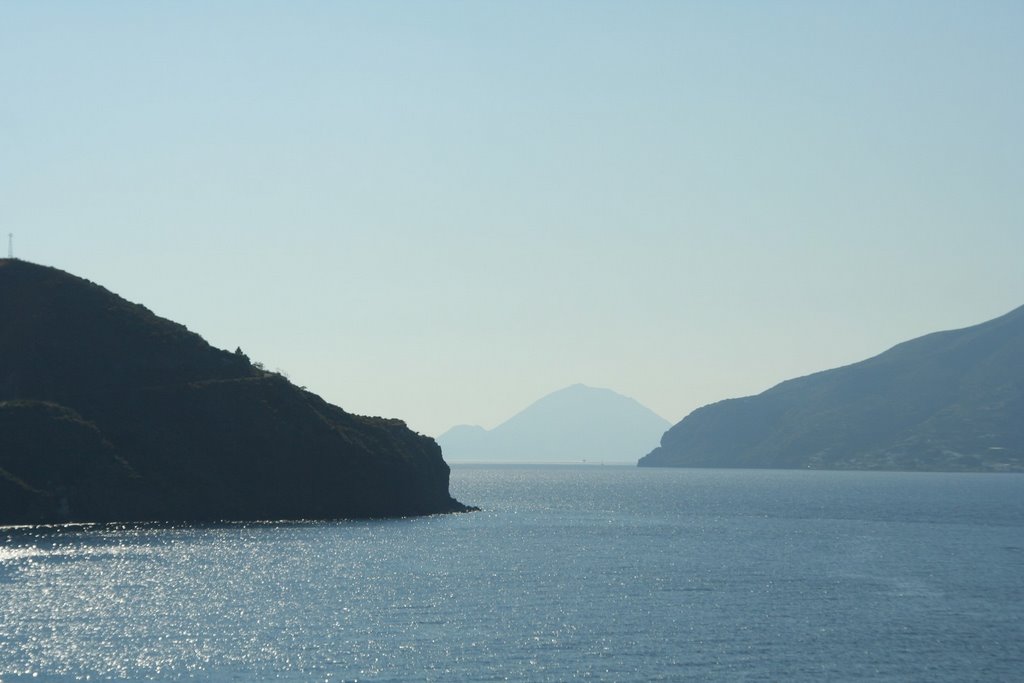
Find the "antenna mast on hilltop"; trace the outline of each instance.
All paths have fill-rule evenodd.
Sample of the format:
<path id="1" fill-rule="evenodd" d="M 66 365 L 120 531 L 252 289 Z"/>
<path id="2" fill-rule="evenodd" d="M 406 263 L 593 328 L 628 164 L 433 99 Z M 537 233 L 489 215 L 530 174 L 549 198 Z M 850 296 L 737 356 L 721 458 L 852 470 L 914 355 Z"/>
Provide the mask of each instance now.
<path id="1" fill-rule="evenodd" d="M 9 241 L 8 258 L 13 260 L 13 233 L 9 233 Z"/>

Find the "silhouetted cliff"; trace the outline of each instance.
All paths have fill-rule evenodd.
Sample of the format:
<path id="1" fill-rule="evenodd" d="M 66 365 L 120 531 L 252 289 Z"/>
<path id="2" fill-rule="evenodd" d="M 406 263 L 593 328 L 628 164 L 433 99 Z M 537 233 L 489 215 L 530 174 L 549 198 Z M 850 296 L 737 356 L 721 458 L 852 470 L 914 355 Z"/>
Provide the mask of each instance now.
<path id="1" fill-rule="evenodd" d="M 969 328 L 935 333 L 904 343 L 863 362 L 784 382 L 756 396 L 727 400 L 697 409 L 663 435 L 661 446 L 640 460 L 640 466 L 871 469 L 950 471 L 1024 471 L 1024 310 L 1023 306 L 999 318 Z"/>
<path id="2" fill-rule="evenodd" d="M 99 286 L 55 269 L 15 260 L 0 260 L 0 524 L 81 521 L 316 519 L 414 515 L 467 510 L 448 493 L 449 470 L 435 441 L 410 431 L 402 421 L 351 415 L 277 375 L 253 366 L 243 354 L 217 350 L 183 326 L 158 317 L 141 305 L 129 303 Z"/>

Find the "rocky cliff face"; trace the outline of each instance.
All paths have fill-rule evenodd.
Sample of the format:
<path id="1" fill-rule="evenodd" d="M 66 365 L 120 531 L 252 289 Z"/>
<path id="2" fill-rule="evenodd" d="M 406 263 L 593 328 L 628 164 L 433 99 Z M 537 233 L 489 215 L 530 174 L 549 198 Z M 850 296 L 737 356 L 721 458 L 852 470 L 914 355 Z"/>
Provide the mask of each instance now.
<path id="1" fill-rule="evenodd" d="M 89 282 L 51 268 L 13 260 L 0 260 L 0 523 L 37 523 L 67 521 L 186 521 L 337 518 L 415 515 L 467 510 L 448 495 L 449 470 L 434 440 L 411 432 L 401 421 L 352 415 L 272 373 L 253 366 L 244 355 L 213 348 L 199 336 Z"/>
<path id="2" fill-rule="evenodd" d="M 936 333 L 903 343 L 876 357 L 855 364 L 787 381 L 757 396 L 726 400 L 695 411 L 663 435 L 661 446 L 640 460 L 640 466 L 869 469 L 950 471 L 1024 471 L 1024 310 L 1023 306 L 999 318 L 966 329 Z"/>

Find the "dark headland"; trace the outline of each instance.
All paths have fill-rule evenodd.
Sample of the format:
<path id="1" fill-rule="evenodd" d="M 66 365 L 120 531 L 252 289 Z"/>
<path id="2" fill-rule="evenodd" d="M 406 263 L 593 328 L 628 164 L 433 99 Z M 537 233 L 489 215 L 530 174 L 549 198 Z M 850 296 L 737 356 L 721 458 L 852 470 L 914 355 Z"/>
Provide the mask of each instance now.
<path id="1" fill-rule="evenodd" d="M 0 260 L 0 525 L 67 522 L 268 520 L 394 517 L 470 510 L 449 495 L 449 469 L 435 440 L 412 432 L 400 420 L 352 415 L 254 364 L 241 352 L 219 351 L 194 333 L 92 283 L 53 268 L 9 259 Z"/>
<path id="2" fill-rule="evenodd" d="M 661 446 L 640 460 L 642 466 L 1004 472 L 1024 472 L 1024 306 L 1000 317 L 965 329 L 935 333 L 900 344 L 868 360 L 781 383 L 759 395 L 722 401 L 696 410 L 662 436 Z"/>

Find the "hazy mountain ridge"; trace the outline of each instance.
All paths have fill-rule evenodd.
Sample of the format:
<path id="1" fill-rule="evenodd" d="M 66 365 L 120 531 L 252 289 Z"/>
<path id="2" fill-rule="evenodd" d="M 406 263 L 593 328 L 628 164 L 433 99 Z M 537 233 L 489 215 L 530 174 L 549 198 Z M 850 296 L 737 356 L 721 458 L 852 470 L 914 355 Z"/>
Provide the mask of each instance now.
<path id="1" fill-rule="evenodd" d="M 450 460 L 489 462 L 570 462 L 629 461 L 651 447 L 670 423 L 634 400 L 608 389 L 594 388 L 577 384 L 552 393 L 540 399 L 490 431 L 476 425 L 460 425 L 448 430 L 437 439 L 446 457 Z"/>
<path id="2" fill-rule="evenodd" d="M 722 401 L 696 410 L 666 432 L 659 447 L 640 460 L 640 466 L 752 467 L 961 471 L 1024 471 L 1024 306 L 1000 317 L 969 328 L 934 333 L 902 343 L 865 361 L 786 381 L 758 395 Z"/>
<path id="3" fill-rule="evenodd" d="M 467 509 L 448 495 L 448 469 L 434 440 L 411 432 L 401 421 L 352 415 L 252 364 L 244 354 L 218 350 L 183 326 L 158 317 L 143 306 L 130 303 L 99 286 L 56 269 L 13 260 L 0 260 L 0 524 L 75 521 L 100 521 L 336 518 L 425 514 Z"/>

